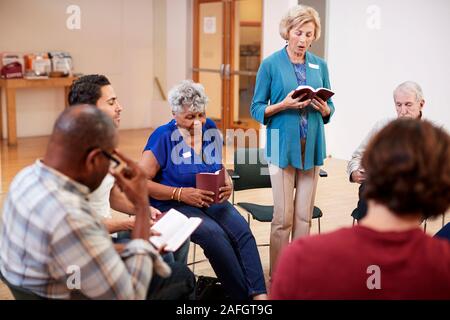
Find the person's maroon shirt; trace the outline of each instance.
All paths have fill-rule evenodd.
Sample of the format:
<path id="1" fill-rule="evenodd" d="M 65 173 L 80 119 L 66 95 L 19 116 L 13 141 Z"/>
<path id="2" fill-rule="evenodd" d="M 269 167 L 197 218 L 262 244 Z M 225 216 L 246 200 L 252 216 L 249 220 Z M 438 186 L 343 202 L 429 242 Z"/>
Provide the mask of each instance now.
<path id="1" fill-rule="evenodd" d="M 270 299 L 450 299 L 450 241 L 429 237 L 420 228 L 403 232 L 380 232 L 361 226 L 346 228 L 328 234 L 297 239 L 283 251 L 274 273 L 270 294 Z M 375 277 L 378 272 L 380 289 L 369 289 L 367 283 L 372 287 L 376 284 Z M 379 266 L 381 272 L 374 271 L 373 265 Z"/>

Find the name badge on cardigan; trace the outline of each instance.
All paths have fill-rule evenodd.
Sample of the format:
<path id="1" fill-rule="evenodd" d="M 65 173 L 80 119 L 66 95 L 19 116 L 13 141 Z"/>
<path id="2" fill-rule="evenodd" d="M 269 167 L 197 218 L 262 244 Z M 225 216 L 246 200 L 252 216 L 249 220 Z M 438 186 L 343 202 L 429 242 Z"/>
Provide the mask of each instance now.
<path id="1" fill-rule="evenodd" d="M 319 69 L 319 65 L 314 64 L 310 63 L 309 62 L 309 67 L 315 69 Z"/>

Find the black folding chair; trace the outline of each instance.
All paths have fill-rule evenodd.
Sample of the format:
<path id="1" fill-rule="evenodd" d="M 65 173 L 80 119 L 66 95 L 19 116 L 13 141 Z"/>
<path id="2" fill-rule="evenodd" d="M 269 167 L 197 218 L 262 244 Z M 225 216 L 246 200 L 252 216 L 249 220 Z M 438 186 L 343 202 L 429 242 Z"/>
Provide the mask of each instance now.
<path id="1" fill-rule="evenodd" d="M 235 150 L 234 158 L 234 170 L 228 170 L 229 173 L 234 183 L 232 198 L 233 205 L 235 205 L 235 196 L 234 192 L 237 191 L 264 188 L 271 188 L 270 176 L 268 170 L 268 165 L 261 162 L 260 158 L 263 154 L 263 149 L 249 148 Z M 236 205 L 246 211 L 248 223 L 250 226 L 251 217 L 256 220 L 262 222 L 271 222 L 273 217 L 273 205 L 262 205 L 250 202 L 238 202 Z M 322 210 L 314 205 L 312 219 L 318 219 L 318 232 L 321 233 L 320 219 L 323 215 Z M 327 173 L 323 170 L 318 174 L 322 177 L 326 177 Z"/>

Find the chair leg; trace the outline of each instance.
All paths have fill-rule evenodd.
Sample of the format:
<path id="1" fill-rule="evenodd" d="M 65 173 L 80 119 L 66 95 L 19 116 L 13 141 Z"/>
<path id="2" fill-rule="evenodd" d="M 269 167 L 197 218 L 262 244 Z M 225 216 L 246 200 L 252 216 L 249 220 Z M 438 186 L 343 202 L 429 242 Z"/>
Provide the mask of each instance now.
<path id="1" fill-rule="evenodd" d="M 250 227 L 251 218 L 249 213 L 247 213 L 247 218 L 248 226 Z"/>
<path id="2" fill-rule="evenodd" d="M 427 219 L 425 219 L 424 222 L 424 233 L 426 233 L 427 225 Z"/>
<path id="3" fill-rule="evenodd" d="M 356 225 L 355 224 L 355 220 L 357 219 L 353 218 L 352 226 Z"/>
<path id="4" fill-rule="evenodd" d="M 193 273 L 195 274 L 196 257 L 196 246 L 197 246 L 194 242 L 193 257 L 192 272 Z"/>
<path id="5" fill-rule="evenodd" d="M 442 227 L 444 227 L 445 223 L 445 214 L 447 213 L 443 213 L 442 216 Z"/>
<path id="6" fill-rule="evenodd" d="M 320 216 L 318 219 L 318 233 L 321 234 L 321 229 L 320 220 Z"/>

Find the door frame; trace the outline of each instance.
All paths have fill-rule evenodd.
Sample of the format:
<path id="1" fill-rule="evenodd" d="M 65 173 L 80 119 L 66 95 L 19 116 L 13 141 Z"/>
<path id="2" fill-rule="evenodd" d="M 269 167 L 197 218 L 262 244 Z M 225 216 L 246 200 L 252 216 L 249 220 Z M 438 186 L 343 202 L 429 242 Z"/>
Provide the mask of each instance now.
<path id="1" fill-rule="evenodd" d="M 222 64 L 218 70 L 202 70 L 208 72 L 216 72 L 220 73 L 222 90 L 221 105 L 221 118 L 217 125 L 225 134 L 225 129 L 234 129 L 243 128 L 241 129 L 255 128 L 252 126 L 245 126 L 234 123 L 234 90 L 236 83 L 234 74 L 240 74 L 236 69 L 234 55 L 236 49 L 235 46 L 235 12 L 236 14 L 235 6 L 240 0 L 194 0 L 193 5 L 193 58 L 192 77 L 195 82 L 199 82 L 199 73 L 202 69 L 199 68 L 200 60 L 199 54 L 200 28 L 201 23 L 200 18 L 200 5 L 204 3 L 222 3 L 223 9 L 222 26 L 223 30 L 222 49 Z M 261 35 L 261 49 L 262 47 L 262 33 Z"/>
<path id="2" fill-rule="evenodd" d="M 193 58 L 192 77 L 195 82 L 199 82 L 199 72 L 201 72 L 200 65 L 199 49 L 200 41 L 200 27 L 201 23 L 200 18 L 200 5 L 204 3 L 222 3 L 223 8 L 222 27 L 225 35 L 228 26 L 227 23 L 228 18 L 227 11 L 227 7 L 229 10 L 230 4 L 230 0 L 194 0 L 193 11 Z M 227 52 L 227 41 L 226 36 L 223 36 L 222 41 L 222 57 L 221 66 L 216 70 L 203 70 L 206 72 L 219 72 L 220 76 L 222 89 L 221 92 L 221 112 L 220 110 L 221 117 L 220 121 L 216 123 L 219 129 L 221 129 L 223 133 L 227 127 L 227 125 L 229 120 L 225 109 L 228 109 L 229 103 L 229 95 L 228 91 L 230 86 L 225 79 L 224 72 L 224 68 L 229 62 L 229 58 Z"/>

